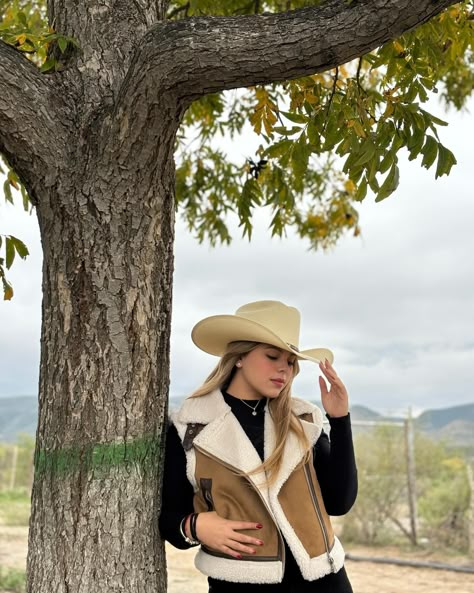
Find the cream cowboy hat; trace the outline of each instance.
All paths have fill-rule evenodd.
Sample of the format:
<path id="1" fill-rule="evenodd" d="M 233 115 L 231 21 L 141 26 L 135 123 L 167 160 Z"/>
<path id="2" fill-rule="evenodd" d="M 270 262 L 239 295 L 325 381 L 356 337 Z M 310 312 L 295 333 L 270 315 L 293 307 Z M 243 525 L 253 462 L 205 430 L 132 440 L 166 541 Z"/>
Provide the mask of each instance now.
<path id="1" fill-rule="evenodd" d="M 196 346 L 207 353 L 218 356 L 222 356 L 230 342 L 243 340 L 270 344 L 294 354 L 300 359 L 308 360 L 318 363 L 326 359 L 332 364 L 334 357 L 330 349 L 320 348 L 299 351 L 300 313 L 296 308 L 288 306 L 281 302 L 265 300 L 249 303 L 240 307 L 234 315 L 217 315 L 205 318 L 196 324 L 192 331 L 191 337 Z"/>

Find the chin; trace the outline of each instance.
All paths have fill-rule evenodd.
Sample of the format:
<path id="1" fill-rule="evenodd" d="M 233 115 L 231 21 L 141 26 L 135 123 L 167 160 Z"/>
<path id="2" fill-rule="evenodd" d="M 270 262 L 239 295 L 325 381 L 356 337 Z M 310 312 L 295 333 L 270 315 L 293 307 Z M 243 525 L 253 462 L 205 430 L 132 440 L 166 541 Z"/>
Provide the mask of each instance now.
<path id="1" fill-rule="evenodd" d="M 282 390 L 276 391 L 275 391 L 272 390 L 265 394 L 264 393 L 265 397 L 269 398 L 274 399 L 280 396 Z"/>

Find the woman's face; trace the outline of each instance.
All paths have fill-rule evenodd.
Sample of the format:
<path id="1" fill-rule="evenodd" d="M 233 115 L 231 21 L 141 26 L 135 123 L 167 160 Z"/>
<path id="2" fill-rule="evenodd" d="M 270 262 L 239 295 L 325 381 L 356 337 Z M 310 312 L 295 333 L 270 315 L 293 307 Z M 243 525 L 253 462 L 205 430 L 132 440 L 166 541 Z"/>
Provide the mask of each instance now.
<path id="1" fill-rule="evenodd" d="M 293 380 L 294 366 L 296 358 L 294 354 L 270 345 L 260 344 L 250 352 L 242 356 L 238 363 L 238 368 L 228 389 L 231 394 L 243 399 L 259 399 L 263 397 L 276 398 L 285 386 Z"/>

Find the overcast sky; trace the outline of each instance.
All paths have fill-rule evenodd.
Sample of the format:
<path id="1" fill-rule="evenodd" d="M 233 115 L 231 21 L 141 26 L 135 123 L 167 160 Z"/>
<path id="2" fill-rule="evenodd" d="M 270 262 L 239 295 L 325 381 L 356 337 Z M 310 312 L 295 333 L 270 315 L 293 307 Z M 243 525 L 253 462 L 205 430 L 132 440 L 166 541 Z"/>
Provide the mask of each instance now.
<path id="1" fill-rule="evenodd" d="M 411 406 L 416 411 L 474 402 L 474 206 L 473 175 L 474 101 L 470 102 L 469 113 L 444 112 L 434 104 L 430 109 L 450 122 L 450 127 L 441 129 L 441 141 L 455 152 L 458 163 L 449 176 L 434 181 L 434 170 L 422 169 L 419 161 L 401 163 L 401 182 L 396 194 L 376 205 L 370 195 L 360 209 L 362 233 L 360 238 L 347 237 L 330 253 L 309 252 L 307 243 L 291 234 L 285 239 L 269 239 L 267 213 L 259 213 L 252 242 L 239 239 L 239 229 L 231 247 L 211 248 L 192 239 L 181 222 L 177 223 L 172 338 L 171 395 L 185 395 L 202 382 L 217 360 L 195 348 L 189 336 L 194 323 L 208 315 L 233 313 L 243 303 L 263 299 L 279 300 L 299 308 L 303 316 L 299 348 L 328 347 L 335 352 L 335 368 L 348 386 L 351 401 L 387 413 L 399 413 Z M 9 273 L 16 295 L 11 302 L 0 301 L 0 396 L 37 393 L 40 339 L 41 291 L 41 250 L 36 216 L 24 213 L 19 204 L 13 207 L 0 199 L 0 233 L 17 235 L 27 244 L 31 254 L 26 261 L 17 261 Z M 318 367 L 306 361 L 294 385 L 294 395 L 319 400 Z M 232 154 L 248 156 L 255 139 L 249 137 L 234 144 Z"/>

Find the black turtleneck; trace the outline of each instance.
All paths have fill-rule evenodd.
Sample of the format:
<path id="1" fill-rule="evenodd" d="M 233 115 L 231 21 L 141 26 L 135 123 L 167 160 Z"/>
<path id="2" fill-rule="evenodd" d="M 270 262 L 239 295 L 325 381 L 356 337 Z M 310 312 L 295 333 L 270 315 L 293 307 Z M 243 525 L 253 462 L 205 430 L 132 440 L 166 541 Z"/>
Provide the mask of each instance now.
<path id="1" fill-rule="evenodd" d="M 329 418 L 331 441 L 323 430 L 313 449 L 314 466 L 328 515 L 342 515 L 348 512 L 355 501 L 357 493 L 357 474 L 351 432 L 350 415 L 340 418 Z M 193 511 L 193 489 L 186 476 L 186 462 L 184 450 L 174 425 L 170 424 L 168 429 L 164 470 L 161 513 L 159 523 L 161 536 L 177 548 L 184 549 L 190 547 L 182 538 L 178 527 L 182 518 Z M 352 589 L 344 569 L 311 582 L 305 581 L 287 545 L 286 546 L 286 567 L 283 583 L 276 585 L 255 585 L 224 582 L 209 577 L 210 593 L 248 593 L 264 591 L 268 593 L 351 593 Z M 223 391 L 223 397 L 262 459 L 264 458 L 264 410 L 267 403 L 265 397 L 256 405 L 257 400 L 241 400 Z M 257 414 L 253 416 L 252 409 L 256 407 Z"/>

